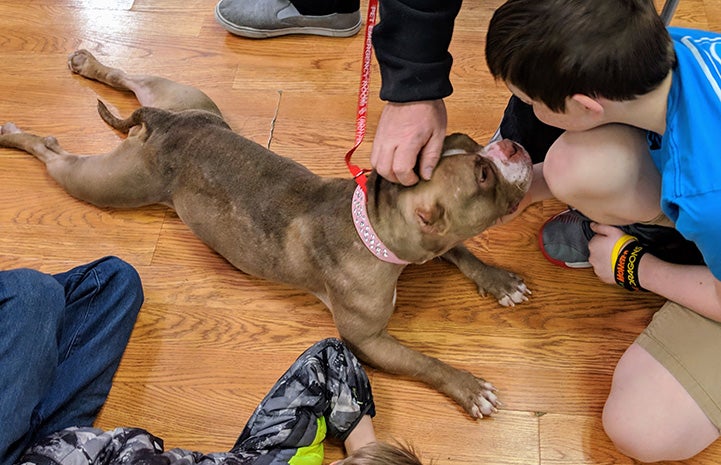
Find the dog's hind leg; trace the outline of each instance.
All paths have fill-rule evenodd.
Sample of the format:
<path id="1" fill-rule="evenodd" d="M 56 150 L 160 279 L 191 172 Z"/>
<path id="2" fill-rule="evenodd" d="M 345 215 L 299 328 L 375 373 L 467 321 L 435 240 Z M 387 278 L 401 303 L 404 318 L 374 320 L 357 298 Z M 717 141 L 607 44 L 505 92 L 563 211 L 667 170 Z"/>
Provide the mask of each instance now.
<path id="1" fill-rule="evenodd" d="M 86 78 L 95 80 L 120 90 L 133 92 L 141 105 L 173 111 L 193 110 L 205 110 L 222 117 L 220 110 L 208 96 L 197 88 L 178 83 L 161 77 L 140 75 L 130 75 L 121 69 L 109 67 L 102 64 L 88 50 L 77 50 L 68 57 L 68 65 L 71 71 Z"/>
<path id="2" fill-rule="evenodd" d="M 162 179 L 152 175 L 143 160 L 143 134 L 130 136 L 111 152 L 102 155 L 82 156 L 72 154 L 62 149 L 54 137 L 42 137 L 21 131 L 12 122 L 0 126 L 0 147 L 15 148 L 28 152 L 44 163 L 50 176 L 70 194 L 75 197 L 102 207 L 128 208 L 160 203 L 173 206 Z"/>

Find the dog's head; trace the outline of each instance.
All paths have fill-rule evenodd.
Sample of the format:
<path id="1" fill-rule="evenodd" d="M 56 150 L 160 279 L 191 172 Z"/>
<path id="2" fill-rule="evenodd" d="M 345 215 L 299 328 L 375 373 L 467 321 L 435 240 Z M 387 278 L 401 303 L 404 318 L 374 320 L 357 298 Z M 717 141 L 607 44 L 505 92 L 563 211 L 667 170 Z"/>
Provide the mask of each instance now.
<path id="1" fill-rule="evenodd" d="M 407 222 L 416 225 L 417 238 L 423 250 L 436 256 L 442 254 L 455 245 L 478 234 L 495 223 L 501 217 L 514 211 L 530 186 L 532 175 L 532 164 L 529 154 L 522 146 L 509 140 L 495 142 L 483 147 L 464 134 L 454 134 L 446 137 L 442 156 L 429 181 L 422 181 L 414 186 L 400 189 L 395 200 L 402 210 Z"/>
<path id="2" fill-rule="evenodd" d="M 463 189 L 464 181 L 468 188 L 466 201 L 477 204 L 477 212 L 484 210 L 494 223 L 499 217 L 514 212 L 532 182 L 532 162 L 529 154 L 521 145 L 508 139 L 503 139 L 484 146 L 477 143 L 466 134 L 455 133 L 445 138 L 440 162 L 434 176 L 438 173 L 441 178 L 450 178 L 457 192 Z M 473 180 L 463 179 L 463 174 L 473 174 L 477 192 L 473 192 Z M 489 204 L 490 199 L 498 209 L 494 210 Z M 486 214 L 475 217 L 482 222 Z M 436 183 L 446 185 L 447 181 Z M 453 155 L 458 157 L 445 160 Z M 472 170 L 467 166 L 472 163 Z"/>

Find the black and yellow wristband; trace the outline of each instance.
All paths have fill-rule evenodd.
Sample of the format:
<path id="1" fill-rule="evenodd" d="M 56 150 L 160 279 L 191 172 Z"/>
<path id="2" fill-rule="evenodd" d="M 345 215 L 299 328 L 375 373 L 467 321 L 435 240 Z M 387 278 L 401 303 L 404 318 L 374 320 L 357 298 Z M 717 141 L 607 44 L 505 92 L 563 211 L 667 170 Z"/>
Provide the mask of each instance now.
<path id="1" fill-rule="evenodd" d="M 638 275 L 639 264 L 641 258 L 647 251 L 638 241 L 635 237 L 626 235 L 619 239 L 614 247 L 614 251 L 615 259 L 613 265 L 615 282 L 620 286 L 631 291 L 646 291 L 639 282 Z"/>

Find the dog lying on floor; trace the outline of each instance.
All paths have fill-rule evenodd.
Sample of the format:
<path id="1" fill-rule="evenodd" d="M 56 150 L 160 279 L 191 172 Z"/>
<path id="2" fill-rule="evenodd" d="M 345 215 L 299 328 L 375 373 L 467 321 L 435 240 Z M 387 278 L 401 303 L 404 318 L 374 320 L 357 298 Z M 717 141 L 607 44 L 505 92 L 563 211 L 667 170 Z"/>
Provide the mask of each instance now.
<path id="1" fill-rule="evenodd" d="M 319 177 L 294 161 L 279 156 L 232 131 L 211 99 L 198 89 L 155 76 L 132 76 L 99 63 L 88 51 L 80 50 L 70 55 L 67 63 L 73 72 L 116 88 L 133 92 L 142 106 L 124 121 L 112 115 L 102 102 L 98 102 L 99 115 L 112 127 L 129 135 L 116 149 L 104 155 L 78 156 L 64 151 L 53 137 L 41 137 L 20 131 L 12 122 L 0 127 L 0 146 L 25 150 L 45 163 L 49 173 L 69 194 L 98 206 L 128 208 L 160 203 L 173 208 L 185 224 L 203 241 L 241 271 L 309 290 L 330 309 L 340 335 L 363 361 L 385 371 L 418 379 L 451 397 L 473 417 L 480 418 L 496 411 L 499 404 L 494 387 L 485 380 L 407 347 L 388 334 L 386 327 L 394 309 L 396 281 L 407 263 L 422 263 L 439 256 L 453 263 L 477 284 L 480 294 L 491 293 L 503 306 L 527 301 L 528 288 L 516 274 L 483 264 L 460 243 L 480 233 L 516 207 L 530 185 L 532 169 L 529 154 L 520 146 L 505 139 L 483 148 L 465 135 L 447 136 L 442 158 L 431 179 L 410 187 L 393 184 L 372 172 L 367 180 L 367 195 L 350 179 L 334 179 Z"/>

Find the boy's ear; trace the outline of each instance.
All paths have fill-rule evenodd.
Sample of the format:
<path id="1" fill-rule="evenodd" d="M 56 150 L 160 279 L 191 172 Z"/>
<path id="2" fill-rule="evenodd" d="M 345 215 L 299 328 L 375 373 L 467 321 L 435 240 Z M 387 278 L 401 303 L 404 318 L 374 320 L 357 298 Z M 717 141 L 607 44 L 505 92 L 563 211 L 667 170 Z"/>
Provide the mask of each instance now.
<path id="1" fill-rule="evenodd" d="M 582 106 L 588 111 L 599 114 L 603 113 L 604 109 L 600 102 L 587 95 L 581 94 L 574 94 L 570 99 Z"/>

